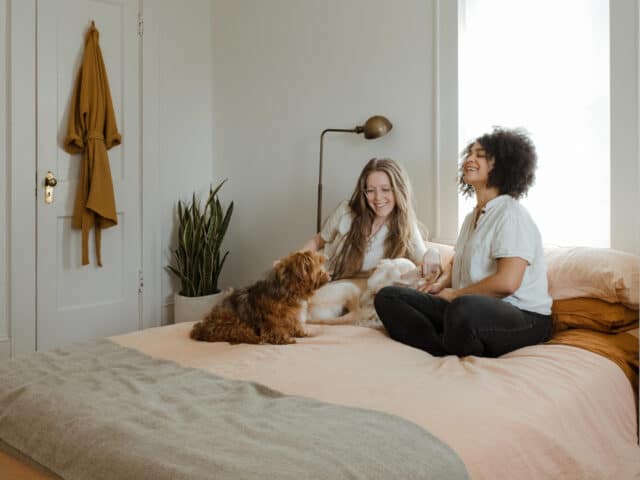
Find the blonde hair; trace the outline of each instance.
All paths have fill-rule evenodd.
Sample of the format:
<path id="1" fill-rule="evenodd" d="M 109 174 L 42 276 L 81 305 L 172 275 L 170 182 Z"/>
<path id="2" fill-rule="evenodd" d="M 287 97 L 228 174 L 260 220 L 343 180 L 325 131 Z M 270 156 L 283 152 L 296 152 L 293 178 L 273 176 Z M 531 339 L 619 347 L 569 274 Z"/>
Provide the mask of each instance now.
<path id="1" fill-rule="evenodd" d="M 391 159 L 379 159 L 373 158 L 364 167 L 358 179 L 356 186 L 349 202 L 349 206 L 353 215 L 351 227 L 339 248 L 336 257 L 333 279 L 346 278 L 356 276 L 361 270 L 368 239 L 371 232 L 375 214 L 369 206 L 365 196 L 366 183 L 369 175 L 375 172 L 383 172 L 388 176 L 395 199 L 395 205 L 387 221 L 388 229 L 388 234 L 385 240 L 385 258 L 409 257 L 412 253 L 411 248 L 411 242 L 413 227 L 416 221 L 411 187 L 408 176 L 400 164 Z"/>

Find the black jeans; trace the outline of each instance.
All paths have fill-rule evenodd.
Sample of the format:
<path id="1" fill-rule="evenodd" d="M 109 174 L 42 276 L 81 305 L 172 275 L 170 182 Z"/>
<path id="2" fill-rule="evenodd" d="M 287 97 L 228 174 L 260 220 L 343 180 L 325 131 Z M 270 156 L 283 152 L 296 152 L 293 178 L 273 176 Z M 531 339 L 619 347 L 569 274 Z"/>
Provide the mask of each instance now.
<path id="1" fill-rule="evenodd" d="M 547 341 L 552 333 L 552 322 L 550 316 L 522 310 L 504 301 L 484 295 L 462 295 L 450 303 L 439 297 L 409 288 L 392 286 L 384 288 L 377 293 L 374 303 L 376 311 L 392 339 L 426 351 L 435 356 L 456 355 L 461 356 L 472 355 L 490 357 L 496 357 L 522 347 Z"/>

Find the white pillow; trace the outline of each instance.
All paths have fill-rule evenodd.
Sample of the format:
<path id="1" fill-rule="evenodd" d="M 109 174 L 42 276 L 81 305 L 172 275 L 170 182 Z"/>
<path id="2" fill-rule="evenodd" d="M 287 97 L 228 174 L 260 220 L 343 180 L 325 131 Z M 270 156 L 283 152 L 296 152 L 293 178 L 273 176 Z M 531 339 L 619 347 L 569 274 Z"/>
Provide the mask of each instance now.
<path id="1" fill-rule="evenodd" d="M 555 300 L 583 297 L 600 299 L 610 303 L 621 303 L 630 308 L 638 310 L 640 291 L 640 257 L 632 254 L 612 249 L 585 247 L 545 247 L 545 255 L 550 295 Z"/>

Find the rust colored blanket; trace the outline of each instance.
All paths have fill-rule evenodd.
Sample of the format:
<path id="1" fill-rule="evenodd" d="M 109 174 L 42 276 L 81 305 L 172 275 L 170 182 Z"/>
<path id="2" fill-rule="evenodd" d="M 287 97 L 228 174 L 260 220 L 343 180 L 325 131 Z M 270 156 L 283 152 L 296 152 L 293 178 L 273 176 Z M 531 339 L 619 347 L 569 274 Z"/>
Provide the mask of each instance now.
<path id="1" fill-rule="evenodd" d="M 588 297 L 553 301 L 552 314 L 555 333 L 548 343 L 575 346 L 603 356 L 611 360 L 619 366 L 630 381 L 637 396 L 638 388 L 638 357 L 639 351 L 637 333 L 639 311 L 629 308 L 620 303 L 610 303 Z"/>
<path id="2" fill-rule="evenodd" d="M 585 349 L 603 356 L 615 362 L 623 371 L 633 386 L 633 390 L 637 396 L 638 386 L 638 338 L 631 333 L 625 332 L 614 334 L 610 334 L 584 329 L 570 329 L 561 332 L 557 332 L 548 343 L 557 344 L 569 345 Z"/>

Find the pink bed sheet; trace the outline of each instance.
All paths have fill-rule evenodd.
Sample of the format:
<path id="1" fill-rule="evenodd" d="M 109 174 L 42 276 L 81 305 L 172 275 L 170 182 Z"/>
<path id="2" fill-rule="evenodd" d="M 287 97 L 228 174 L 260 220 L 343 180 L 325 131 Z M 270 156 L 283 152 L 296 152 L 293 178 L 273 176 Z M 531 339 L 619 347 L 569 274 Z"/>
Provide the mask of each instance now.
<path id="1" fill-rule="evenodd" d="M 225 377 L 258 382 L 285 393 L 310 397 L 329 402 L 387 412 L 407 419 L 423 427 L 452 447 L 463 460 L 473 480 L 529 479 L 604 480 L 640 479 L 640 449 L 636 432 L 637 414 L 632 387 L 622 371 L 610 360 L 587 351 L 563 345 L 540 345 L 521 349 L 497 359 L 444 357 L 439 358 L 392 341 L 383 331 L 353 326 L 308 326 L 315 336 L 300 339 L 297 344 L 284 346 L 194 342 L 187 337 L 191 324 L 187 323 L 145 330 L 112 338 L 117 342 L 156 357 L 173 360 L 182 365 L 203 369 Z M 28 479 L 47 478 L 35 473 Z"/>

